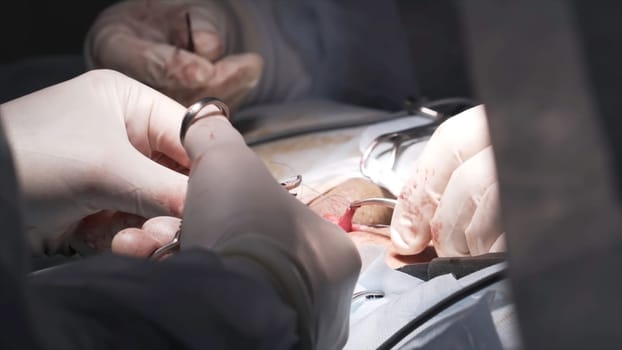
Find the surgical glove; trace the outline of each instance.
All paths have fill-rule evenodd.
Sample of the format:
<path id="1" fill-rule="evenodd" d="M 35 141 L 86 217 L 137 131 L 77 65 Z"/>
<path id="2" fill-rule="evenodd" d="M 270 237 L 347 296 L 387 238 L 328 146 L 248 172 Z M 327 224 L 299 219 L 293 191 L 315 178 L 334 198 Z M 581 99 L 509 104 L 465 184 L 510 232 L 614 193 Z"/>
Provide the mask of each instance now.
<path id="1" fill-rule="evenodd" d="M 341 348 L 347 339 L 349 315 L 352 293 L 360 267 L 360 258 L 352 241 L 342 230 L 318 216 L 284 189 L 272 176 L 263 163 L 245 143 L 242 137 L 223 116 L 202 118 L 189 128 L 184 143 L 193 165 L 190 175 L 182 227 L 181 248 L 201 247 L 212 249 L 225 256 L 235 256 L 248 259 L 260 265 L 273 276 L 277 287 L 285 299 L 298 312 L 301 343 L 320 349 Z"/>
<path id="2" fill-rule="evenodd" d="M 68 240 L 80 238 L 93 244 L 104 236 L 112 237 L 112 233 L 129 226 L 139 226 L 147 218 L 163 215 L 181 216 L 188 177 L 158 163 L 166 164 L 174 168 L 188 168 L 190 163 L 178 137 L 180 122 L 185 110 L 182 106 L 152 89 L 117 72 L 104 70 L 90 72 L 68 81 L 3 104 L 0 108 L 3 123 L 14 154 L 18 178 L 25 202 L 24 214 L 27 232 L 35 252 L 54 251 Z"/>
<path id="3" fill-rule="evenodd" d="M 226 2 L 203 0 L 136 0 L 119 2 L 101 13 L 90 30 L 85 43 L 85 56 L 88 68 L 107 68 L 119 71 L 157 89 L 187 106 L 204 96 L 215 96 L 225 101 L 233 108 L 240 105 L 259 80 L 262 70 L 262 58 L 254 53 L 244 53 L 235 20 Z M 189 36 L 186 14 L 190 15 L 194 52 L 189 51 Z"/>
<path id="4" fill-rule="evenodd" d="M 499 190 L 492 149 L 485 112 L 482 105 L 468 110 L 450 119 L 441 125 L 432 136 L 416 163 L 413 175 L 403 188 L 393 215 L 391 227 L 391 236 L 393 244 L 398 252 L 405 255 L 416 254 L 424 250 L 431 240 L 439 256 L 465 256 L 505 250 L 504 235 L 500 221 Z"/>

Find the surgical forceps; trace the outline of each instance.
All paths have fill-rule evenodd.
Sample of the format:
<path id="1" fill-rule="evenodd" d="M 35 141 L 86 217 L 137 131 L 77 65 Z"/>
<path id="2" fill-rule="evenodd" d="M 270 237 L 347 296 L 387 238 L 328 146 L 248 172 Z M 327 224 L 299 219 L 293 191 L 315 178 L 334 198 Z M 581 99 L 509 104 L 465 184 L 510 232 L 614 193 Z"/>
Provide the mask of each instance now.
<path id="1" fill-rule="evenodd" d="M 354 211 L 359 208 L 364 206 L 375 205 L 383 206 L 392 209 L 394 209 L 397 203 L 397 199 L 393 199 L 378 197 L 371 197 L 365 199 L 352 201 L 349 206 L 349 211 Z M 385 224 L 371 224 L 366 226 L 373 228 L 386 228 L 390 226 Z M 352 212 L 349 217 L 350 222 L 354 213 Z M 351 226 L 351 221 L 348 225 Z"/>
<path id="2" fill-rule="evenodd" d="M 150 256 L 151 259 L 158 260 L 168 253 L 172 253 L 178 251 L 180 247 L 181 230 L 181 223 L 180 227 L 176 233 L 171 241 L 161 247 L 156 249 Z M 302 175 L 297 175 L 281 181 L 280 184 L 285 190 L 290 191 L 300 186 L 302 182 Z M 297 193 L 291 193 L 295 196 Z"/>
<path id="3" fill-rule="evenodd" d="M 158 260 L 168 253 L 172 253 L 178 251 L 180 246 L 181 228 L 181 222 L 180 227 L 175 234 L 174 238 L 169 242 L 161 247 L 156 249 L 151 255 L 150 258 L 154 260 Z"/>
<path id="4" fill-rule="evenodd" d="M 283 180 L 280 182 L 281 186 L 288 191 L 290 191 L 298 187 L 299 187 L 302 182 L 302 177 L 301 175 L 297 175 Z M 296 193 L 292 193 L 292 195 L 296 196 L 297 194 Z"/>
<path id="5" fill-rule="evenodd" d="M 195 44 L 192 29 L 190 14 L 189 12 L 186 12 L 185 16 L 187 31 L 187 46 L 186 50 L 193 53 L 195 52 Z"/>
<path id="6" fill-rule="evenodd" d="M 359 208 L 363 206 L 373 205 L 377 205 L 382 206 L 389 208 L 394 209 L 397 202 L 397 200 L 388 198 L 378 197 L 371 197 L 365 199 L 352 201 L 350 204 L 350 208 Z"/>
<path id="7" fill-rule="evenodd" d="M 381 298 L 385 296 L 385 292 L 378 290 L 375 290 L 371 291 L 362 291 L 354 293 L 353 292 L 352 300 L 353 302 L 360 298 L 371 299 Z"/>
<path id="8" fill-rule="evenodd" d="M 424 125 L 389 133 L 383 134 L 375 138 L 366 149 L 363 153 L 359 164 L 361 173 L 368 178 L 372 178 L 369 168 L 369 162 L 373 153 L 384 143 L 388 143 L 391 145 L 389 150 L 380 153 L 391 152 L 389 164 L 391 170 L 394 170 L 401 147 L 406 143 L 415 144 L 423 141 L 430 137 L 439 125 L 449 118 L 443 114 L 426 107 L 421 107 L 418 114 L 433 120 L 429 123 Z"/>

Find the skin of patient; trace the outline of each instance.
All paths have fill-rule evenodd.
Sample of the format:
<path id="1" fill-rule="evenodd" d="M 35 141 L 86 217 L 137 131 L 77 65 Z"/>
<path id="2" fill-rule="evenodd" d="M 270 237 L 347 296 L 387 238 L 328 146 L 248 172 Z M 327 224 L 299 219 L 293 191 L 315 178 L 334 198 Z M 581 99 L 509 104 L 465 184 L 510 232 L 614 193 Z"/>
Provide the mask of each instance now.
<path id="1" fill-rule="evenodd" d="M 436 256 L 433 248 L 429 247 L 419 254 L 412 256 L 403 256 L 396 253 L 391 243 L 388 229 L 376 229 L 365 226 L 375 224 L 389 224 L 392 216 L 392 209 L 380 206 L 365 206 L 358 209 L 353 217 L 353 231 L 348 233 L 358 248 L 367 245 L 383 246 L 387 248 L 387 264 L 393 268 L 409 264 L 428 261 Z M 340 217 L 344 214 L 352 201 L 373 197 L 394 198 L 391 194 L 366 179 L 354 178 L 345 181 L 311 202 L 309 206 L 315 213 L 336 224 Z"/>

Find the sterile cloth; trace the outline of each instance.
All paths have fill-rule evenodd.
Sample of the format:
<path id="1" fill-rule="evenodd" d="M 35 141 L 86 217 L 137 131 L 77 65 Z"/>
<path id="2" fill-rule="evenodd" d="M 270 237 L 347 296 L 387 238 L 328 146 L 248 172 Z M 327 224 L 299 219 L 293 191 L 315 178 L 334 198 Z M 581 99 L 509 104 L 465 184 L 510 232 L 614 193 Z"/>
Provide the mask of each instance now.
<path id="1" fill-rule="evenodd" d="M 364 177 L 359 168 L 362 154 L 374 138 L 382 134 L 405 129 L 430 122 L 428 118 L 416 116 L 387 120 L 388 112 L 340 104 L 330 101 L 316 100 L 291 103 L 275 106 L 264 106 L 245 111 L 237 123 L 250 129 L 243 132 L 246 139 L 251 141 L 259 138 L 286 133 L 288 129 L 300 129 L 315 124 L 319 126 L 332 124 L 361 122 L 367 125 L 300 135 L 257 145 L 252 148 L 264 161 L 275 177 L 279 179 L 299 174 L 303 175 L 303 182 L 297 197 L 306 204 L 347 179 Z M 371 160 L 369 169 L 372 181 L 384 187 L 397 197 L 404 183 L 410 177 L 415 161 L 420 154 L 426 142 L 422 142 L 405 148 L 396 162 L 395 172 L 388 168 L 388 154 Z M 373 123 L 373 119 L 386 121 Z"/>
<path id="2" fill-rule="evenodd" d="M 390 268 L 385 263 L 385 250 L 378 246 L 362 246 L 360 250 L 363 266 L 354 292 L 382 290 L 386 296 L 376 299 L 360 298 L 353 302 L 351 309 L 349 338 L 345 349 L 375 349 L 404 325 L 433 304 L 471 282 L 502 267 L 494 265 L 458 280 L 449 274 L 436 277 L 426 282 Z M 298 174 L 303 176 L 302 186 L 297 190 L 298 198 L 307 203 L 349 178 L 363 178 L 359 168 L 361 156 L 373 139 L 382 134 L 402 130 L 431 122 L 427 118 L 410 116 L 367 125 L 295 136 L 259 145 L 254 148 L 276 178 L 280 179 Z M 409 348 L 448 348 L 460 343 L 463 348 L 495 348 L 520 349 L 515 314 L 509 295 L 507 283 L 503 282 L 490 287 L 483 292 L 466 298 L 420 327 L 402 342 Z M 292 116 L 296 127 L 340 121 L 368 120 L 374 116 L 383 115 L 381 111 L 337 104 L 327 101 L 309 101 L 272 107 L 263 107 L 255 112 L 255 124 L 261 126 L 244 134 L 249 140 L 281 133 L 292 125 L 270 125 L 270 121 L 287 121 L 287 115 Z M 395 169 L 391 170 L 388 165 L 389 155 L 385 154 L 370 160 L 369 168 L 372 181 L 384 187 L 397 196 L 412 170 L 427 141 L 404 147 L 396 162 Z M 252 109 L 246 117 L 248 122 L 253 114 Z"/>
<path id="3" fill-rule="evenodd" d="M 368 260 L 375 252 L 376 258 L 363 269 L 354 291 L 382 291 L 386 294 L 383 298 L 371 299 L 360 298 L 352 303 L 350 319 L 350 333 L 345 349 L 375 349 L 402 327 L 433 304 L 471 283 L 503 268 L 505 264 L 498 264 L 459 279 L 450 274 L 439 276 L 426 282 L 401 272 L 390 269 L 384 262 L 384 250 L 379 248 L 374 252 L 368 252 Z M 504 281 L 493 285 L 460 301 L 421 326 L 400 343 L 408 348 L 430 349 L 434 348 L 487 349 L 520 349 L 515 311 L 512 305 L 507 282 Z"/>

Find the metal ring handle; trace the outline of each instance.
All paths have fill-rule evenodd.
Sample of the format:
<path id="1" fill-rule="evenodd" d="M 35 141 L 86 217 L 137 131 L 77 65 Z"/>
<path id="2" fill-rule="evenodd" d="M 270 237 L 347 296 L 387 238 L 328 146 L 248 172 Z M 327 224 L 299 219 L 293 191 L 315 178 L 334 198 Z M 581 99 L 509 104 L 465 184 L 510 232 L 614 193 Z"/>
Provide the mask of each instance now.
<path id="1" fill-rule="evenodd" d="M 158 260 L 168 253 L 172 253 L 180 249 L 181 240 L 180 242 L 181 234 L 181 226 L 176 232 L 172 240 L 167 243 L 159 248 L 158 248 L 151 254 L 150 258 L 154 260 Z"/>
<path id="2" fill-rule="evenodd" d="M 185 115 L 182 120 L 180 131 L 180 140 L 182 144 L 188 129 L 193 123 L 202 118 L 203 117 L 197 117 L 198 113 L 202 110 L 207 106 L 212 105 L 216 106 L 224 115 L 225 117 L 230 118 L 230 111 L 228 106 L 224 102 L 217 98 L 211 97 L 207 97 L 198 101 L 190 106 L 187 110 Z"/>

